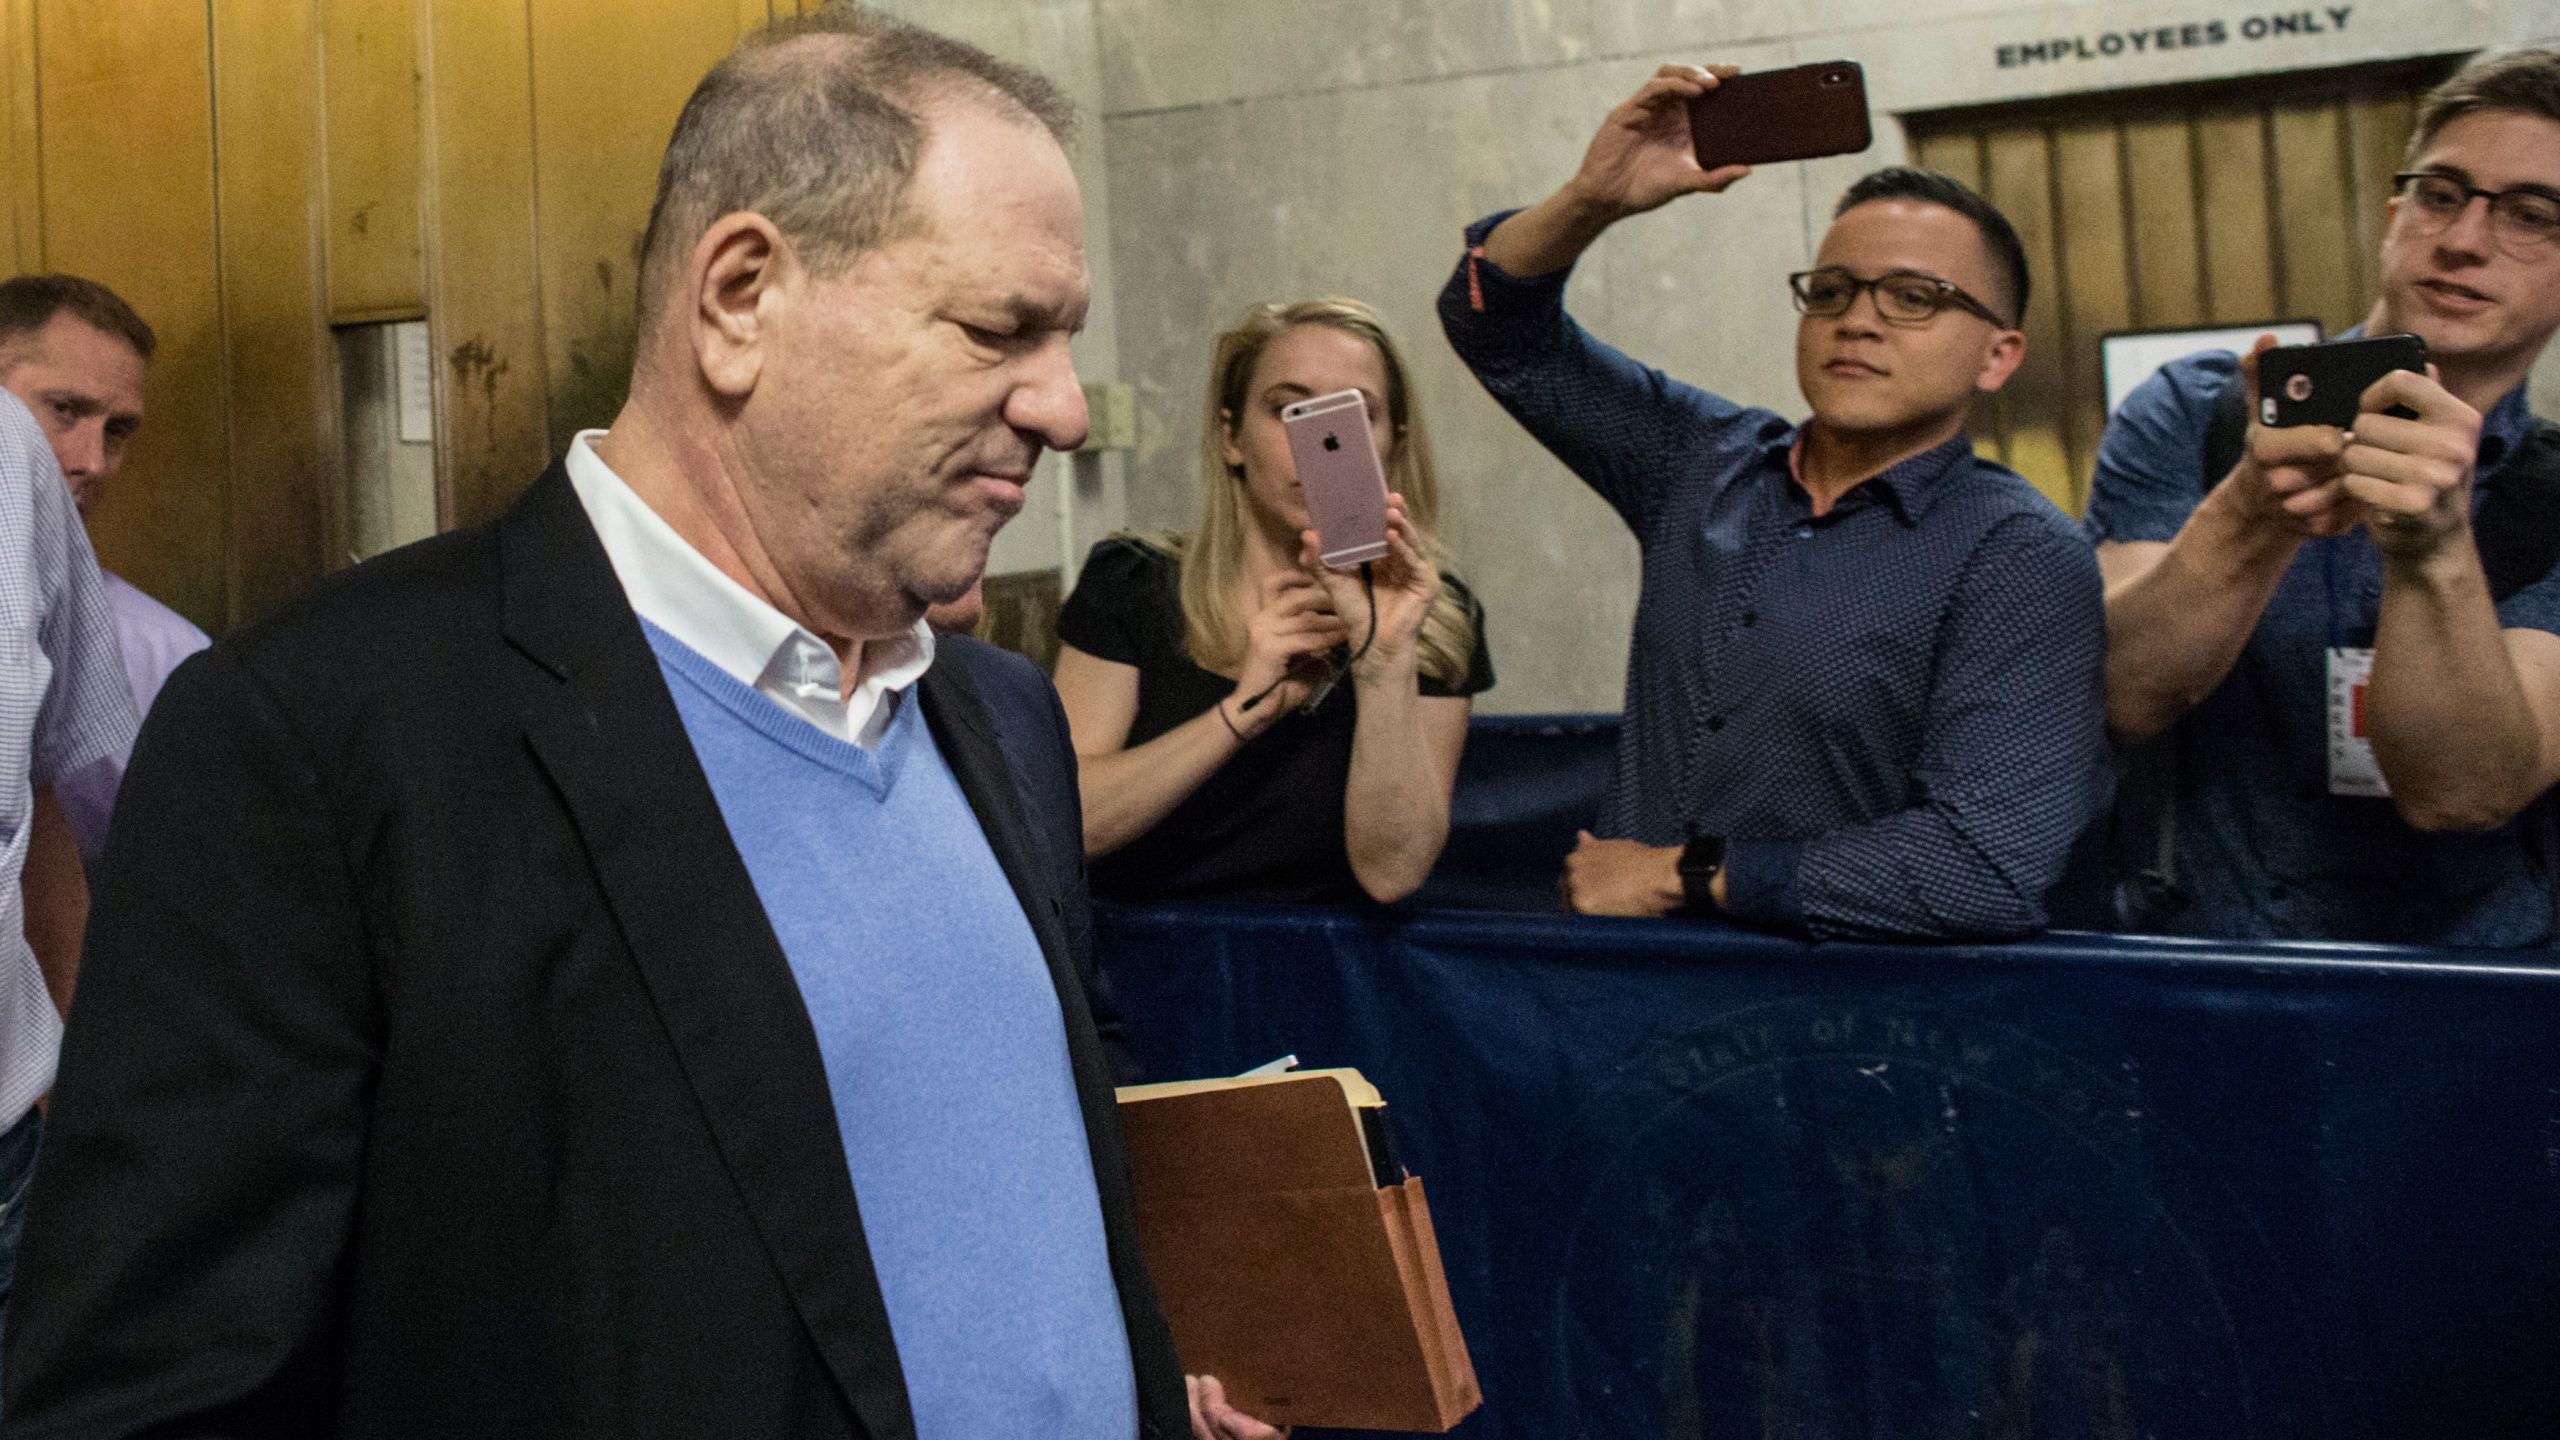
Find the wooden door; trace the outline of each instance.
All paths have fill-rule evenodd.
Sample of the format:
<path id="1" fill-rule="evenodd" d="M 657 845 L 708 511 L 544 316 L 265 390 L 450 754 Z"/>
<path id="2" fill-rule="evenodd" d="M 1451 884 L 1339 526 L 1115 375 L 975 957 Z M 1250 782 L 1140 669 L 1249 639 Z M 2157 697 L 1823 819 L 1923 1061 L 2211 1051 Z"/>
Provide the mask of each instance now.
<path id="1" fill-rule="evenodd" d="M 1978 449 L 2012 466 L 2073 515 L 2084 509 L 2095 451 L 2105 418 L 2099 339 L 2110 331 L 2316 318 L 2330 334 L 2363 320 L 2372 299 L 2373 255 L 2418 95 L 2449 70 L 2446 60 L 2329 72 L 1907 117 L 1914 162 L 1981 189 L 2016 225 L 2028 254 L 2034 294 L 2026 319 L 2028 363 L 1977 419 Z"/>

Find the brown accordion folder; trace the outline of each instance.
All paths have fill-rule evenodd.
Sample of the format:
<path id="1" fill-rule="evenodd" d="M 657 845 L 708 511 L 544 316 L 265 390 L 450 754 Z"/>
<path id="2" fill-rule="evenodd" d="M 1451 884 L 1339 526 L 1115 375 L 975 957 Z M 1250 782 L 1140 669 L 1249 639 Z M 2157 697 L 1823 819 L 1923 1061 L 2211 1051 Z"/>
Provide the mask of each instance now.
<path id="1" fill-rule="evenodd" d="M 1341 1068 L 1125 1088 L 1118 1091 L 1144 1252 L 1185 1370 L 1220 1377 L 1232 1405 L 1273 1424 L 1445 1433 L 1482 1401 L 1453 1310 L 1421 1182 L 1395 1164 L 1377 1091 L 1355 1071 Z"/>

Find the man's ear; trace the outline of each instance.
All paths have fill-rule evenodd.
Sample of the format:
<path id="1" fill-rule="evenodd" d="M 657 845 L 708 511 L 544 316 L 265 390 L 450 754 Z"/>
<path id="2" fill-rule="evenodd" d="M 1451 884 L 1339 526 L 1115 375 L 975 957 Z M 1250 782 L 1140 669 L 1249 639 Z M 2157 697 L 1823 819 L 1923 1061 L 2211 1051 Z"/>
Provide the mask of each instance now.
<path id="1" fill-rule="evenodd" d="M 1976 381 L 1977 391 L 1984 394 L 1994 393 L 2002 389 L 2022 363 L 2026 352 L 2026 341 L 2023 332 L 2012 329 L 1997 332 L 1987 345 Z"/>
<path id="2" fill-rule="evenodd" d="M 766 354 L 767 326 L 797 265 L 777 228 L 764 216 L 751 212 L 734 212 L 715 221 L 697 243 L 687 272 L 691 343 L 702 380 L 712 391 L 730 400 L 744 400 L 757 385 Z"/>

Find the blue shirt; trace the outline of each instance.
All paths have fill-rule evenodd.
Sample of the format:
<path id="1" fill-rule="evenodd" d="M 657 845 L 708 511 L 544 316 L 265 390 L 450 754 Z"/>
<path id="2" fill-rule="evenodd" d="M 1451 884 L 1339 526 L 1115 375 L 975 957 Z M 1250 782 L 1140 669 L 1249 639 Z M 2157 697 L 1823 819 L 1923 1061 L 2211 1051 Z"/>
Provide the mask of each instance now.
<path id="1" fill-rule="evenodd" d="M 967 1440 L 1016 1435 L 1078 1440 L 1131 1440 L 1138 1432 L 1134 1372 L 1052 977 L 1020 904 L 910 694 L 899 700 L 874 751 L 834 738 L 651 625 L 646 630 L 726 823 L 796 980 L 818 1041 L 871 1262 L 887 1309 L 919 1440 Z"/>
<path id="2" fill-rule="evenodd" d="M 0 391 L 0 1130 L 16 1122 L 52 1084 L 62 1025 L 24 932 L 22 877 L 31 839 L 34 786 L 51 786 L 101 765 L 121 770 L 138 726 L 96 561 L 54 455 L 35 419 L 16 398 Z"/>
<path id="3" fill-rule="evenodd" d="M 2327 766 L 2327 650 L 2373 645 L 2384 575 L 2381 558 L 2361 528 L 2339 537 L 2306 541 L 2292 562 L 2228 677 L 2176 726 L 2175 849 L 2177 880 L 2190 898 L 2162 928 L 2199 935 L 2503 946 L 2542 944 L 2552 932 L 2553 893 L 2547 801 L 2498 830 L 2480 834 L 2428 834 L 2406 825 L 2389 799 L 2330 795 Z M 2204 475 L 2203 439 L 2221 392 L 2238 376 L 2234 356 L 2215 352 L 2174 361 L 2128 395 L 2106 429 L 2097 459 L 2086 529 L 2092 541 L 2170 542 L 2219 476 Z M 2484 415 L 2474 510 L 2496 485 L 2495 468 L 2535 423 L 2519 387 Z M 2500 603 L 2501 626 L 2560 632 L 2560 570 Z"/>
<path id="4" fill-rule="evenodd" d="M 1622 515 L 1639 540 L 1643 566 L 1618 756 L 1596 833 L 1667 846 L 1699 833 L 1728 839 L 1728 911 L 1740 919 L 1824 936 L 2007 937 L 2039 929 L 2069 844 L 2104 796 L 2103 598 L 2094 560 L 2063 515 L 2010 470 L 1976 458 L 1962 437 L 1865 481 L 1819 518 L 1788 467 L 1797 429 L 1775 413 L 1736 405 L 1648 369 L 1591 337 L 1563 311 L 1564 273 L 1522 280 L 1471 257 L 1444 290 L 1439 310 L 1453 346 L 1499 403 Z M 1472 246 L 1504 216 L 1471 227 Z"/>

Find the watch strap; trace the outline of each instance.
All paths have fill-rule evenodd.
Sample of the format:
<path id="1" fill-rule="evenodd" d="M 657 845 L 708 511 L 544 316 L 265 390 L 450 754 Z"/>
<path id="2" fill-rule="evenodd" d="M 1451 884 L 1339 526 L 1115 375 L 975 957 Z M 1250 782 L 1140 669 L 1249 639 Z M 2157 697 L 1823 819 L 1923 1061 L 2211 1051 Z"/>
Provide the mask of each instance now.
<path id="1" fill-rule="evenodd" d="M 1684 845 L 1677 868 L 1681 877 L 1684 899 L 1684 914 L 1703 915 L 1719 913 L 1712 896 L 1712 883 L 1724 867 L 1727 849 L 1726 838 L 1719 836 L 1694 836 Z"/>

